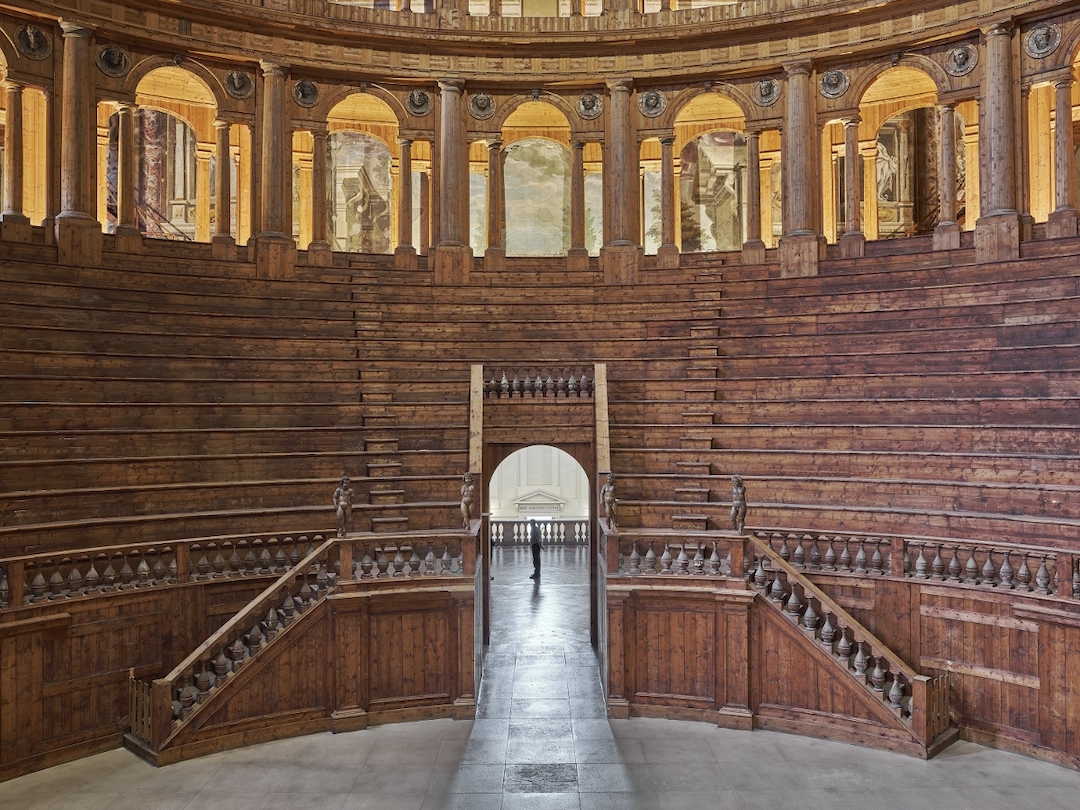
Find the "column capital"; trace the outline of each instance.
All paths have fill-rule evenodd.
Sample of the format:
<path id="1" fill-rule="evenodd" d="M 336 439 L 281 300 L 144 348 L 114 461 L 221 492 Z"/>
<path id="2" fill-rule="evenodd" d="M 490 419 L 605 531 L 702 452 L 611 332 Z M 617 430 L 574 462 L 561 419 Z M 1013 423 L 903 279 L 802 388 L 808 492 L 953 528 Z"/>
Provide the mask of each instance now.
<path id="1" fill-rule="evenodd" d="M 981 30 L 986 37 L 1007 36 L 1011 37 L 1015 27 L 1013 19 L 1009 19 L 992 23 Z"/>
<path id="2" fill-rule="evenodd" d="M 862 120 L 859 114 L 842 117 L 842 122 L 845 128 L 853 127 L 857 127 L 861 124 Z"/>
<path id="3" fill-rule="evenodd" d="M 396 139 L 396 143 L 400 146 L 407 147 L 412 147 L 413 139 L 408 137 L 398 136 Z"/>
<path id="4" fill-rule="evenodd" d="M 955 101 L 948 101 L 942 102 L 938 105 L 939 114 L 946 111 L 955 111 L 956 103 Z"/>
<path id="5" fill-rule="evenodd" d="M 495 138 L 487 141 L 487 147 L 489 151 L 498 151 L 502 149 L 503 145 L 503 141 L 499 138 Z"/>
<path id="6" fill-rule="evenodd" d="M 573 140 L 570 144 L 572 150 L 576 151 L 580 151 L 584 149 L 586 142 L 582 140 Z"/>
<path id="7" fill-rule="evenodd" d="M 609 79 L 605 81 L 606 86 L 610 93 L 621 92 L 630 93 L 633 89 L 633 78 L 621 78 L 619 79 Z"/>
<path id="8" fill-rule="evenodd" d="M 88 39 L 94 32 L 94 27 L 80 20 L 71 20 L 65 19 L 60 21 L 60 24 L 64 38 L 84 38 Z"/>
<path id="9" fill-rule="evenodd" d="M 219 131 L 224 130 L 229 130 L 234 122 L 224 118 L 215 118 L 213 125 L 215 129 Z"/>
<path id="10" fill-rule="evenodd" d="M 280 76 L 284 78 L 287 74 L 290 68 L 289 64 L 271 60 L 264 59 L 259 62 L 260 68 L 264 76 Z"/>
<path id="11" fill-rule="evenodd" d="M 451 79 L 439 79 L 437 83 L 441 92 L 463 93 L 465 86 L 465 82 L 463 79 L 453 78 Z"/>
<path id="12" fill-rule="evenodd" d="M 3 89 L 8 92 L 18 93 L 23 91 L 27 87 L 26 83 L 11 79 L 5 78 L 2 82 Z"/>
<path id="13" fill-rule="evenodd" d="M 662 146 L 671 146 L 675 143 L 676 139 L 674 134 L 668 134 L 670 135 L 665 135 L 659 138 L 659 140 Z"/>
<path id="14" fill-rule="evenodd" d="M 794 61 L 782 63 L 782 67 L 785 73 L 786 77 L 790 78 L 794 76 L 801 75 L 809 76 L 812 71 L 812 64 L 810 60 L 803 59 Z"/>

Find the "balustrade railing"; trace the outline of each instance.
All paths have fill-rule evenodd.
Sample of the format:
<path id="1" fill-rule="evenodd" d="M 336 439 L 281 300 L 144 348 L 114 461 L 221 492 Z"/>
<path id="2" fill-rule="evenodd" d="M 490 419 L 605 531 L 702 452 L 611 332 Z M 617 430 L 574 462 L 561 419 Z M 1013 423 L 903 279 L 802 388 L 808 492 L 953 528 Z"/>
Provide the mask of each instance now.
<path id="1" fill-rule="evenodd" d="M 466 576 L 467 547 L 459 534 L 425 540 L 413 539 L 382 540 L 378 543 L 346 538 L 338 540 L 345 552 L 341 554 L 340 567 L 343 574 L 352 565 L 352 580 L 444 576 Z"/>
<path id="2" fill-rule="evenodd" d="M 744 575 L 744 555 L 743 538 L 681 535 L 677 538 L 650 536 L 635 532 L 634 534 L 606 535 L 606 543 L 618 543 L 608 551 L 608 573 L 635 577 L 654 576 L 674 576 L 740 578 Z"/>
<path id="3" fill-rule="evenodd" d="M 814 584 L 765 539 L 752 535 L 748 557 L 751 561 L 748 582 L 803 632 L 816 641 L 838 664 L 871 692 L 897 717 L 904 721 L 924 744 L 928 745 L 949 727 L 947 676 L 932 679 L 919 675 Z"/>
<path id="4" fill-rule="evenodd" d="M 336 584 L 337 538 L 331 538 L 310 549 L 297 563 L 235 615 L 166 676 L 149 684 L 132 679 L 130 694 L 132 733 L 155 750 L 213 694 L 232 676 L 256 657 L 262 648 L 325 597 Z"/>
<path id="5" fill-rule="evenodd" d="M 861 575 L 903 577 L 1080 599 L 1080 556 L 1067 551 L 1020 545 L 997 545 L 894 536 L 859 536 L 810 531 L 756 530 L 753 534 L 799 571 L 846 573 Z"/>
<path id="6" fill-rule="evenodd" d="M 563 368 L 535 367 L 525 369 L 485 370 L 484 399 L 537 399 L 592 398 L 594 391 L 594 378 L 590 377 L 588 368 Z"/>
<path id="7" fill-rule="evenodd" d="M 569 520 L 534 521 L 540 527 L 542 545 L 587 545 L 589 540 L 589 519 L 568 519 Z M 492 520 L 490 526 L 491 541 L 493 545 L 504 546 L 530 545 L 529 521 L 519 520 Z"/>
<path id="8" fill-rule="evenodd" d="M 0 609 L 44 602 L 209 579 L 280 574 L 292 568 L 313 546 L 323 542 L 323 534 L 270 537 L 246 535 L 112 546 L 10 557 L 0 560 Z"/>

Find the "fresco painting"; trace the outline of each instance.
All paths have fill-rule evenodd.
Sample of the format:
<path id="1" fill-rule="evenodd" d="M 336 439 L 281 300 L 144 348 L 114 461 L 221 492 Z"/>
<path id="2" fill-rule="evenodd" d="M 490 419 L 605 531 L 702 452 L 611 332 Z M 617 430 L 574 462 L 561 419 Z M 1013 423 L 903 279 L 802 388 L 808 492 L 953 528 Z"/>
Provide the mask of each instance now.
<path id="1" fill-rule="evenodd" d="M 745 137 L 739 132 L 717 131 L 699 135 L 682 149 L 680 183 L 682 251 L 687 252 L 726 251 L 738 250 L 745 241 L 747 158 Z"/>
<path id="2" fill-rule="evenodd" d="M 332 178 L 329 213 L 332 244 L 334 250 L 374 253 L 389 253 L 391 248 L 391 214 L 392 188 L 390 172 L 391 158 L 389 148 L 381 141 L 363 133 L 344 131 L 330 135 L 329 173 Z"/>
<path id="3" fill-rule="evenodd" d="M 506 206 L 506 253 L 511 256 L 565 256 L 570 246 L 570 213 L 571 155 L 566 147 L 553 141 L 539 138 L 528 138 L 511 144 L 506 150 L 504 171 Z"/>

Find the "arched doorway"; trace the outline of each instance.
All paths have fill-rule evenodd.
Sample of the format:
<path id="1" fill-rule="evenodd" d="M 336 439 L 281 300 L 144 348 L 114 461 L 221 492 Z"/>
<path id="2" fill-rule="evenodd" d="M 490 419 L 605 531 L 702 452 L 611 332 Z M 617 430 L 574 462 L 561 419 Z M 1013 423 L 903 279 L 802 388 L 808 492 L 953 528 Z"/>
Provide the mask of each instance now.
<path id="1" fill-rule="evenodd" d="M 506 547 L 528 545 L 527 522 L 533 520 L 541 524 L 543 542 L 547 545 L 587 545 L 590 513 L 590 493 L 588 476 L 581 464 L 568 453 L 550 445 L 532 445 L 513 452 L 493 471 L 488 488 L 488 506 L 492 545 Z"/>

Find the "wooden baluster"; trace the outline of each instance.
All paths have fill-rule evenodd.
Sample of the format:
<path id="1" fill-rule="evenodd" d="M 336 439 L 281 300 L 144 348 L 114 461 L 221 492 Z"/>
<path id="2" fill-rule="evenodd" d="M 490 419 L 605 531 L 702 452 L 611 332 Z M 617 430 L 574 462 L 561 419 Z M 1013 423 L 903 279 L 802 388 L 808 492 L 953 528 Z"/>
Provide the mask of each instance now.
<path id="1" fill-rule="evenodd" d="M 549 369 L 545 381 L 545 397 L 556 397 L 556 383 L 553 378 L 551 371 Z"/>
<path id="2" fill-rule="evenodd" d="M 228 678 L 232 671 L 229 659 L 226 653 L 226 648 L 222 647 L 214 658 L 213 663 L 214 673 L 217 685 L 219 685 Z"/>
<path id="3" fill-rule="evenodd" d="M 1011 589 L 1015 586 L 1012 579 L 1013 571 L 1010 561 L 1010 553 L 1008 549 L 1003 552 L 1003 561 L 999 572 L 1000 582 L 1000 586 L 1007 589 Z"/>
<path id="4" fill-rule="evenodd" d="M 837 567 L 837 556 L 834 547 L 834 538 L 830 537 L 828 540 L 828 545 L 824 557 L 824 562 L 823 569 L 830 571 L 835 571 Z"/>
<path id="5" fill-rule="evenodd" d="M 144 553 L 139 555 L 139 561 L 136 566 L 134 587 L 139 588 L 151 584 L 151 572 Z"/>
<path id="6" fill-rule="evenodd" d="M 564 370 L 560 370 L 560 375 L 556 383 L 556 398 L 561 397 L 565 398 L 567 395 L 567 385 L 564 376 Z"/>
<path id="7" fill-rule="evenodd" d="M 961 578 L 962 568 L 959 561 L 959 546 L 949 547 L 951 555 L 948 566 L 948 581 L 960 582 Z"/>
<path id="8" fill-rule="evenodd" d="M 795 546 L 791 558 L 791 562 L 794 567 L 798 569 L 805 569 L 805 552 L 803 544 L 803 538 L 799 537 L 795 537 L 794 540 Z"/>
<path id="9" fill-rule="evenodd" d="M 664 575 L 670 575 L 672 572 L 671 568 L 672 566 L 672 556 L 670 552 L 670 548 L 668 543 L 665 543 L 664 551 L 660 559 L 662 570 L 659 572 Z"/>
<path id="10" fill-rule="evenodd" d="M 837 636 L 837 628 L 833 625 L 831 614 L 826 613 L 821 629 L 820 640 L 823 646 L 828 647 L 831 652 L 833 643 Z"/>
<path id="11" fill-rule="evenodd" d="M 768 585 L 768 575 L 764 567 L 764 556 L 757 556 L 757 565 L 753 577 L 753 585 L 760 590 L 764 590 Z"/>
<path id="12" fill-rule="evenodd" d="M 845 628 L 839 628 L 839 638 L 836 649 L 836 655 L 841 664 L 850 669 L 851 659 L 852 643 L 848 638 Z"/>
<path id="13" fill-rule="evenodd" d="M 304 556 L 301 550 L 299 541 L 293 541 L 292 538 L 286 538 L 286 542 L 289 543 L 289 568 L 295 568 Z M 301 536 L 300 541 L 304 540 Z"/>
<path id="14" fill-rule="evenodd" d="M 247 649 L 238 636 L 228 647 L 226 653 L 231 662 L 231 668 L 233 672 L 238 671 L 246 661 Z"/>
<path id="15" fill-rule="evenodd" d="M 1036 592 L 1043 594 L 1048 594 L 1051 592 L 1050 583 L 1050 576 L 1046 564 L 1047 557 L 1044 554 L 1041 558 L 1041 563 L 1035 579 L 1036 583 Z"/>
<path id="16" fill-rule="evenodd" d="M 696 543 L 696 553 L 692 561 L 693 575 L 704 575 L 705 571 L 705 559 L 703 553 L 703 545 L 700 543 Z"/>
<path id="17" fill-rule="evenodd" d="M 579 397 L 578 384 L 572 369 L 567 384 L 567 397 Z"/>
<path id="18" fill-rule="evenodd" d="M 854 660 L 854 667 L 856 676 L 864 685 L 867 681 L 867 671 L 869 662 L 864 643 L 856 640 L 855 644 L 857 651 Z"/>
<path id="19" fill-rule="evenodd" d="M 805 604 L 800 599 L 796 587 L 793 582 L 790 587 L 790 591 L 785 606 L 785 610 L 794 621 L 798 624 L 800 614 Z"/>
<path id="20" fill-rule="evenodd" d="M 915 578 L 922 579 L 924 580 L 929 578 L 929 565 L 924 554 L 924 545 L 920 544 L 919 547 L 919 555 L 916 560 L 915 565 Z"/>
<path id="21" fill-rule="evenodd" d="M 870 561 L 870 573 L 880 575 L 884 575 L 884 559 L 881 550 L 881 542 L 877 540 L 871 540 L 874 546 L 874 551 Z M 898 557 L 898 560 L 902 562 L 902 557 Z M 902 567 L 901 574 L 902 576 Z"/>
<path id="22" fill-rule="evenodd" d="M 246 636 L 249 654 L 252 658 L 257 654 L 263 645 L 264 637 L 258 621 L 256 621 L 249 630 Z"/>
<path id="23" fill-rule="evenodd" d="M 969 552 L 969 555 L 964 568 L 964 582 L 968 584 L 978 584 L 979 567 L 975 559 L 976 549 L 972 548 Z"/>
<path id="24" fill-rule="evenodd" d="M 262 629 L 267 642 L 273 641 L 282 626 L 277 610 L 271 605 L 262 621 Z"/>
<path id="25" fill-rule="evenodd" d="M 35 572 L 33 577 L 30 581 L 30 590 L 32 595 L 30 601 L 35 602 L 46 599 L 45 592 L 47 586 L 40 563 L 33 567 Z"/>
<path id="26" fill-rule="evenodd" d="M 197 692 L 196 702 L 200 704 L 205 700 L 214 684 L 214 680 L 210 671 L 211 662 L 204 662 L 203 667 L 195 678 L 195 684 Z"/>
<path id="27" fill-rule="evenodd" d="M 587 369 L 582 371 L 580 382 L 581 395 L 584 397 L 591 397 L 593 392 L 593 382 L 587 375 Z"/>
<path id="28" fill-rule="evenodd" d="M 901 682 L 901 674 L 896 672 L 893 676 L 891 685 L 888 694 L 890 707 L 896 711 L 902 713 L 902 704 L 904 693 Z"/>
<path id="29" fill-rule="evenodd" d="M 648 544 L 648 549 L 645 556 L 645 572 L 648 574 L 653 574 L 657 573 L 657 558 L 651 540 Z"/>
<path id="30" fill-rule="evenodd" d="M 708 573 L 715 576 L 719 574 L 721 569 L 721 561 L 718 552 L 717 542 L 714 540 L 712 543 L 712 547 L 711 554 L 709 558 L 709 564 Z M 735 576 L 730 573 L 730 562 L 729 564 L 729 576 Z"/>
<path id="31" fill-rule="evenodd" d="M 510 394 L 511 398 L 520 398 L 522 394 L 521 385 L 517 372 L 515 371 L 512 379 Z"/>
<path id="32" fill-rule="evenodd" d="M 248 544 L 244 558 L 243 564 L 244 568 L 243 574 L 252 575 L 256 572 L 257 560 L 252 547 Z"/>
<path id="33" fill-rule="evenodd" d="M 641 565 L 641 558 L 638 552 L 636 541 L 631 541 L 631 552 L 629 556 L 629 568 L 628 572 L 630 576 L 636 576 L 640 573 Z"/>
<path id="34" fill-rule="evenodd" d="M 272 573 L 273 570 L 272 559 L 269 549 L 264 545 L 260 552 L 258 559 L 260 573 L 267 574 Z"/>
<path id="35" fill-rule="evenodd" d="M 452 570 L 453 560 L 450 553 L 449 542 L 445 542 L 444 545 L 443 554 L 441 560 L 442 570 L 443 574 L 447 574 Z"/>
<path id="36" fill-rule="evenodd" d="M 802 625 L 804 629 L 812 635 L 816 634 L 817 627 L 820 622 L 820 618 L 813 606 L 813 598 L 804 593 L 806 600 L 806 608 L 802 616 Z"/>
<path id="37" fill-rule="evenodd" d="M 855 558 L 855 572 L 864 574 L 867 573 L 867 557 L 865 549 L 865 540 L 859 540 L 859 548 Z"/>
<path id="38" fill-rule="evenodd" d="M 785 591 L 780 572 L 776 570 L 769 592 L 769 598 L 773 601 L 779 603 L 783 603 L 787 595 Z"/>
<path id="39" fill-rule="evenodd" d="M 0 567 L 0 608 L 8 607 L 10 596 L 10 589 L 5 571 L 3 567 Z"/>
<path id="40" fill-rule="evenodd" d="M 780 557 L 785 561 L 790 561 L 791 557 L 791 552 L 788 545 L 788 539 L 787 535 L 782 535 L 782 540 L 781 545 L 778 551 Z"/>
<path id="41" fill-rule="evenodd" d="M 396 548 L 396 552 L 393 561 L 394 577 L 399 577 L 403 575 L 405 564 L 405 560 L 402 554 L 400 544 Z"/>
<path id="42" fill-rule="evenodd" d="M 79 566 L 79 561 L 73 560 L 71 566 L 67 580 L 68 596 L 78 596 L 85 593 L 84 578 Z"/>
<path id="43" fill-rule="evenodd" d="M 282 627 L 288 627 L 294 620 L 296 616 L 296 608 L 294 600 L 290 594 L 286 593 L 278 610 Z"/>
<path id="44" fill-rule="evenodd" d="M 873 691 L 884 694 L 884 685 L 886 678 L 885 671 L 882 666 L 882 656 L 879 654 L 874 657 L 875 662 L 870 677 L 871 687 Z"/>
<path id="45" fill-rule="evenodd" d="M 1080 567 L 1077 558 L 1072 555 L 1067 555 L 1068 563 L 1068 567 L 1071 572 L 1071 592 L 1069 595 L 1075 598 L 1080 598 Z M 1066 594 L 1060 594 L 1063 596 Z"/>
<path id="46" fill-rule="evenodd" d="M 420 576 L 420 569 L 421 559 L 416 550 L 415 544 L 413 545 L 410 557 L 408 563 L 409 568 L 408 575 L 411 576 Z"/>
<path id="47" fill-rule="evenodd" d="M 428 549 L 424 559 L 424 575 L 429 576 L 435 575 L 437 572 L 437 562 L 433 548 L 433 544 L 429 542 L 428 545 Z"/>
<path id="48" fill-rule="evenodd" d="M 1027 562 L 1027 554 L 1023 553 L 1021 566 L 1017 573 L 1017 590 L 1024 592 L 1030 592 L 1032 589 L 1030 584 L 1031 580 L 1031 574 Z"/>
<path id="49" fill-rule="evenodd" d="M 996 569 L 993 562 L 993 549 L 986 549 L 986 559 L 981 571 L 981 579 L 983 584 L 992 586 L 996 584 Z"/>
<path id="50" fill-rule="evenodd" d="M 56 562 L 51 562 L 52 568 L 52 573 L 49 580 L 49 594 L 48 599 L 53 600 L 64 598 L 65 579 L 60 572 L 60 564 Z"/>
<path id="51" fill-rule="evenodd" d="M 526 370 L 523 385 L 523 397 L 534 398 L 534 384 L 528 370 Z"/>
<path id="52" fill-rule="evenodd" d="M 379 547 L 377 552 L 376 563 L 378 571 L 376 578 L 387 577 L 390 564 L 385 552 L 385 547 Z"/>
<path id="53" fill-rule="evenodd" d="M 689 573 L 688 569 L 689 565 L 689 559 L 686 553 L 685 546 L 685 541 L 680 546 L 680 548 L 676 563 L 676 575 L 685 575 Z"/>
<path id="54" fill-rule="evenodd" d="M 812 570 L 819 570 L 821 567 L 821 554 L 819 546 L 818 535 L 809 536 L 810 545 L 809 558 L 809 568 Z"/>
<path id="55" fill-rule="evenodd" d="M 848 573 L 852 571 L 851 561 L 852 561 L 850 550 L 850 538 L 845 537 L 843 540 L 843 549 L 840 556 L 840 562 L 839 569 Z"/>
<path id="56" fill-rule="evenodd" d="M 945 564 L 941 554 L 942 547 L 939 543 L 935 548 L 935 556 L 931 564 L 932 579 L 940 581 L 944 581 L 945 577 Z"/>
<path id="57" fill-rule="evenodd" d="M 155 560 L 154 564 L 151 568 L 151 578 L 154 585 L 167 583 L 168 579 L 168 571 L 162 558 L 163 554 L 162 549 L 155 549 Z"/>
<path id="58" fill-rule="evenodd" d="M 230 546 L 232 550 L 228 560 L 227 573 L 231 575 L 239 573 L 242 569 L 242 561 L 235 543 Z"/>

